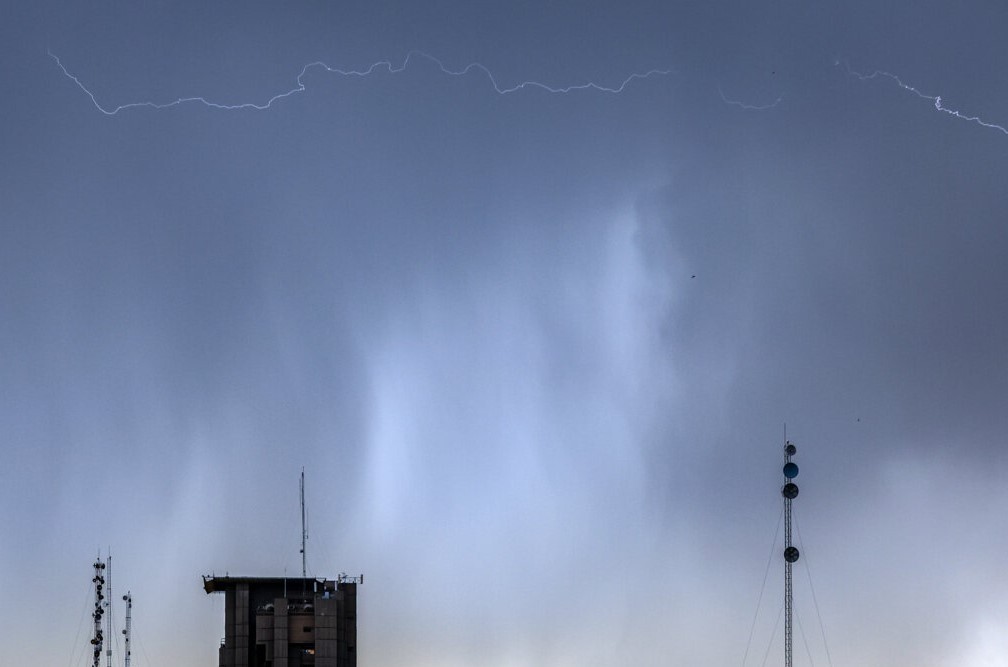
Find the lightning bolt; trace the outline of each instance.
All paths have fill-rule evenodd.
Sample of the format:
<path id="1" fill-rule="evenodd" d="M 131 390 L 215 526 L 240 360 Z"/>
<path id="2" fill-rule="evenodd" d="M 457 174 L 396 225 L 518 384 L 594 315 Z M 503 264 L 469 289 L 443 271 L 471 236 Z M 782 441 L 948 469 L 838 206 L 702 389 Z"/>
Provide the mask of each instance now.
<path id="1" fill-rule="evenodd" d="M 746 110 L 768 110 L 774 108 L 783 100 L 783 96 L 780 96 L 772 103 L 764 105 L 751 105 L 735 100 L 727 98 L 719 85 L 718 87 L 718 91 L 722 100 L 727 104 L 739 107 Z"/>
<path id="2" fill-rule="evenodd" d="M 941 95 L 928 95 L 922 92 L 915 87 L 905 83 L 897 76 L 889 72 L 877 70 L 871 74 L 867 75 L 852 70 L 847 63 L 836 60 L 835 65 L 843 65 L 849 75 L 857 78 L 862 81 L 867 81 L 880 78 L 888 79 L 894 82 L 901 88 L 913 94 L 922 99 L 932 102 L 936 110 L 962 120 L 974 123 L 986 128 L 997 130 L 1008 136 L 1008 128 L 984 120 L 977 116 L 969 116 L 959 110 L 944 106 Z"/>
<path id="3" fill-rule="evenodd" d="M 443 74 L 459 78 L 473 72 L 482 73 L 498 95 L 506 95 L 529 89 L 536 89 L 553 94 L 564 94 L 580 91 L 594 91 L 603 93 L 620 94 L 633 81 L 671 74 L 670 70 L 652 69 L 642 73 L 633 73 L 623 79 L 619 85 L 614 87 L 606 86 L 592 82 L 556 87 L 532 80 L 524 81 L 508 87 L 502 86 L 489 68 L 476 61 L 459 70 L 452 70 L 436 57 L 419 50 L 410 51 L 399 66 L 388 60 L 378 61 L 361 70 L 347 70 L 334 67 L 320 61 L 311 62 L 303 66 L 296 78 L 294 88 L 278 93 L 261 103 L 248 102 L 235 104 L 216 102 L 201 96 L 181 97 L 169 102 L 160 103 L 151 101 L 132 102 L 112 107 L 103 106 L 92 91 L 75 75 L 69 71 L 58 56 L 47 49 L 48 54 L 66 77 L 73 81 L 90 99 L 94 106 L 103 114 L 113 116 L 122 111 L 144 107 L 160 110 L 187 104 L 200 104 L 214 109 L 227 110 L 256 110 L 263 111 L 271 108 L 274 103 L 305 92 L 304 78 L 310 70 L 319 69 L 345 77 L 367 78 L 377 71 L 387 71 L 390 75 L 404 72 L 414 60 L 423 59 L 435 64 Z"/>

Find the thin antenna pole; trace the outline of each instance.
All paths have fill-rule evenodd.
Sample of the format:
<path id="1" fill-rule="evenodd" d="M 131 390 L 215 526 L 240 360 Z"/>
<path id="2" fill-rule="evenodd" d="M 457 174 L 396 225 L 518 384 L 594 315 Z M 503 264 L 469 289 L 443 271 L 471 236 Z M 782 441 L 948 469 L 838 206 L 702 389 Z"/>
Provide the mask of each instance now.
<path id="1" fill-rule="evenodd" d="M 302 579 L 306 579 L 306 549 L 307 533 L 305 516 L 304 481 L 304 468 L 302 468 L 300 483 L 300 502 L 301 512 L 302 534 L 301 544 L 302 566 Z"/>
<path id="2" fill-rule="evenodd" d="M 107 661 L 107 667 L 112 667 L 113 625 L 112 587 L 112 560 L 111 551 L 109 547 L 107 562 L 108 568 L 108 596 L 106 601 L 106 605 L 108 609 L 107 624 L 107 634 L 109 641 L 106 651 Z"/>
<path id="3" fill-rule="evenodd" d="M 792 667 L 793 649 L 792 650 L 793 636 L 792 620 L 793 614 L 793 597 L 792 564 L 785 557 L 785 667 Z M 792 501 L 785 498 L 785 549 L 792 546 Z"/>

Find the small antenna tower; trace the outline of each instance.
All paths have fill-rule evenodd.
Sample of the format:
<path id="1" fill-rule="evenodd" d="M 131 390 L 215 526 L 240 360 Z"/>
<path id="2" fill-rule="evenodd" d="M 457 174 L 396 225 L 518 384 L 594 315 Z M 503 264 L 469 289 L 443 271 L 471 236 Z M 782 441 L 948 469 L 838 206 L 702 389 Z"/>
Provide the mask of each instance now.
<path id="1" fill-rule="evenodd" d="M 306 579 L 306 543 L 308 536 L 306 524 L 305 504 L 304 491 L 305 487 L 304 474 L 304 468 L 302 468 L 300 483 L 300 496 L 301 518 L 302 529 L 301 542 L 301 548 L 300 552 L 302 557 L 302 580 Z"/>
<path id="2" fill-rule="evenodd" d="M 113 623 L 112 590 L 112 563 L 111 550 L 109 549 L 107 560 L 107 568 L 108 572 L 107 576 L 108 584 L 108 597 L 105 603 L 107 610 L 107 635 L 110 640 L 106 649 L 107 663 L 107 667 L 112 667 Z"/>
<path id="3" fill-rule="evenodd" d="M 796 446 L 786 439 L 786 425 L 785 427 L 785 463 L 782 470 L 785 478 L 781 493 L 784 499 L 785 533 L 784 557 L 785 563 L 785 598 L 784 603 L 785 625 L 785 667 L 792 667 L 792 643 L 793 639 L 792 628 L 793 606 L 792 566 L 800 557 L 799 551 L 792 543 L 792 502 L 797 496 L 799 492 L 798 486 L 793 481 L 798 474 L 800 468 L 791 459 L 796 453 Z"/>
<path id="4" fill-rule="evenodd" d="M 93 613 L 94 629 L 94 633 L 91 642 L 93 649 L 93 667 L 99 667 L 103 645 L 102 618 L 104 614 L 104 597 L 103 590 L 105 582 L 104 572 L 106 565 L 100 558 L 100 553 L 94 564 L 94 573 L 93 582 L 95 586 L 95 597 Z"/>
<path id="5" fill-rule="evenodd" d="M 129 591 L 122 598 L 127 607 L 126 610 L 125 627 L 122 632 L 124 636 L 124 667 L 130 667 L 131 655 L 130 643 L 131 641 L 131 615 L 132 601 L 131 594 Z"/>

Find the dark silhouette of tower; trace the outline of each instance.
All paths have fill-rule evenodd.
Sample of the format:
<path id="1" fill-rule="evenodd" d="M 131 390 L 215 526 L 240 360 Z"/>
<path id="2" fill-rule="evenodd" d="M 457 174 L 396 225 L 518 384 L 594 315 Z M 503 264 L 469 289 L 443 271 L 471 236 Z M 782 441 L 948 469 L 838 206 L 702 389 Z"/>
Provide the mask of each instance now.
<path id="1" fill-rule="evenodd" d="M 799 551 L 792 543 L 792 501 L 797 497 L 799 490 L 793 480 L 798 475 L 799 469 L 796 463 L 791 460 L 796 452 L 796 446 L 785 439 L 785 464 L 782 471 L 786 480 L 781 490 L 784 499 L 785 531 L 784 559 L 785 563 L 785 600 L 784 604 L 785 624 L 785 667 L 792 667 L 792 644 L 793 640 L 792 629 L 793 605 L 792 572 L 792 566 L 799 558 Z"/>

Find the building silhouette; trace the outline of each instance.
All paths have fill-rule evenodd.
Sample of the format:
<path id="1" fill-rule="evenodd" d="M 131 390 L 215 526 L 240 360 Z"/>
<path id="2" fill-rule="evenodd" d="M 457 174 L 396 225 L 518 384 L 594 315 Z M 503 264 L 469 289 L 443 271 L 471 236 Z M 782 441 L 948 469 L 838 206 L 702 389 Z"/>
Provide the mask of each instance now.
<path id="1" fill-rule="evenodd" d="M 341 576 L 334 580 L 310 578 L 203 576 L 205 593 L 225 593 L 225 632 L 219 651 L 219 667 L 357 667 L 356 613 L 357 601 L 357 586 L 363 578 Z"/>

